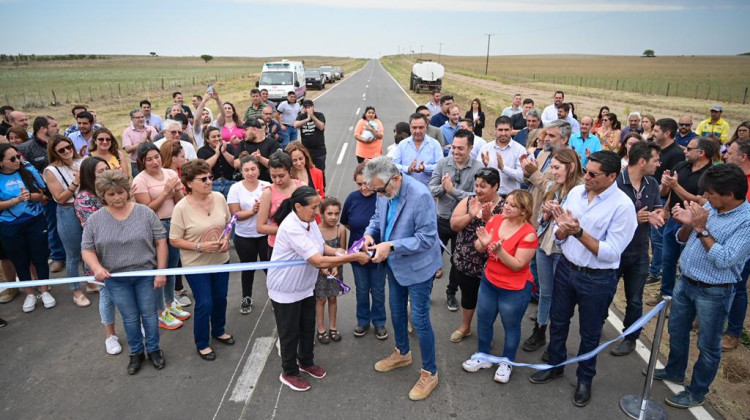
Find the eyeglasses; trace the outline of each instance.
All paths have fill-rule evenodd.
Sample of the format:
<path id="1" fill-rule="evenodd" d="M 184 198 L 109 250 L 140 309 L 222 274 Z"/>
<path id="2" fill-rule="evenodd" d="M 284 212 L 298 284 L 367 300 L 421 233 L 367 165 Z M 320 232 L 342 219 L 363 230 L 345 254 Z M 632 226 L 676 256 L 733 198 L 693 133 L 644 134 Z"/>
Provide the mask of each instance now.
<path id="1" fill-rule="evenodd" d="M 73 147 L 74 146 L 68 145 L 61 148 L 56 150 L 56 151 L 58 154 L 62 154 L 66 152 L 70 152 L 73 151 Z"/>
<path id="2" fill-rule="evenodd" d="M 209 182 L 207 181 L 212 181 L 214 180 L 214 176 L 212 175 L 209 175 L 201 177 L 196 177 L 195 180 L 198 181 L 205 183 Z"/>
<path id="3" fill-rule="evenodd" d="M 687 123 L 679 123 L 679 126 L 682 127 L 689 127 L 693 124 Z"/>
<path id="4" fill-rule="evenodd" d="M 110 138 L 97 138 L 96 141 L 100 143 L 103 143 L 110 142 L 113 140 Z"/>
<path id="5" fill-rule="evenodd" d="M 457 170 L 455 175 L 455 179 L 454 182 L 456 185 L 460 184 L 461 180 L 460 175 L 461 174 L 460 170 Z"/>
<path id="6" fill-rule="evenodd" d="M 381 194 L 385 194 L 387 188 L 392 179 L 391 177 L 384 185 L 383 187 L 379 188 L 371 188 L 371 191 Z"/>
<path id="7" fill-rule="evenodd" d="M 16 160 L 21 161 L 22 157 L 19 153 L 18 155 L 8 158 L 8 160 L 12 163 L 16 162 Z"/>
<path id="8" fill-rule="evenodd" d="M 585 177 L 587 175 L 591 178 L 595 178 L 602 175 L 604 175 L 607 173 L 597 173 L 590 171 L 586 171 L 584 174 Z"/>
<path id="9" fill-rule="evenodd" d="M 698 147 L 689 147 L 689 146 L 685 148 L 689 151 L 690 151 L 698 149 Z"/>
<path id="10" fill-rule="evenodd" d="M 182 135 L 183 133 L 183 131 L 177 130 L 170 130 L 169 133 L 173 135 L 177 134 Z"/>

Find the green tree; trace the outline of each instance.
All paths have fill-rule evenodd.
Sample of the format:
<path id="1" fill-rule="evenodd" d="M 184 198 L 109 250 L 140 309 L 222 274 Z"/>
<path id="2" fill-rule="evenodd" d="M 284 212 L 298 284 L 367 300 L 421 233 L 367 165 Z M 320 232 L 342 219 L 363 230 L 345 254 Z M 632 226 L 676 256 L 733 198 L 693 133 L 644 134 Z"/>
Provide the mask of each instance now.
<path id="1" fill-rule="evenodd" d="M 655 57 L 655 53 L 654 50 L 650 49 L 646 49 L 643 53 L 643 56 L 646 57 Z"/>
<path id="2" fill-rule="evenodd" d="M 149 54 L 153 57 L 157 56 L 157 53 L 155 52 L 150 52 Z"/>
<path id="3" fill-rule="evenodd" d="M 204 54 L 200 56 L 205 62 L 206 63 L 207 63 L 214 58 L 212 55 L 206 54 Z"/>

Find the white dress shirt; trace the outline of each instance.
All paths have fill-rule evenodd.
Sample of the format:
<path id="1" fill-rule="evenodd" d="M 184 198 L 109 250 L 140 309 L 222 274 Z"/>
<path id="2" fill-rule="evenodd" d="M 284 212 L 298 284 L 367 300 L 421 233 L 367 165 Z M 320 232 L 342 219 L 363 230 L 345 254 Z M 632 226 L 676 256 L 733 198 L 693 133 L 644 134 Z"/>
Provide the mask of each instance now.
<path id="1" fill-rule="evenodd" d="M 505 195 L 516 189 L 518 189 L 523 181 L 524 176 L 520 160 L 521 156 L 529 153 L 523 146 L 516 142 L 511 140 L 506 146 L 502 147 L 495 141 L 489 142 L 482 147 L 481 153 L 489 152 L 489 162 L 488 167 L 493 167 L 499 170 L 500 174 L 500 184 L 498 192 L 500 194 Z M 501 154 L 504 166 L 502 170 L 498 167 L 496 152 Z M 480 154 L 478 161 L 482 159 Z"/>
<path id="2" fill-rule="evenodd" d="M 560 242 L 563 254 L 568 261 L 577 266 L 595 269 L 618 269 L 620 264 L 620 257 L 632 239 L 638 224 L 635 209 L 632 200 L 618 187 L 617 183 L 613 183 L 610 187 L 596 197 L 589 204 L 588 195 L 584 185 L 577 186 L 572 189 L 562 207 L 571 211 L 573 216 L 578 219 L 581 227 L 586 233 L 599 241 L 598 255 L 594 255 L 577 239 L 571 236 Z M 555 223 L 553 228 L 556 233 L 559 228 Z"/>
<path id="3" fill-rule="evenodd" d="M 553 121 L 558 119 L 557 111 L 557 107 L 553 104 L 551 104 L 544 109 L 542 114 L 541 117 L 543 125 L 545 126 L 549 123 Z"/>

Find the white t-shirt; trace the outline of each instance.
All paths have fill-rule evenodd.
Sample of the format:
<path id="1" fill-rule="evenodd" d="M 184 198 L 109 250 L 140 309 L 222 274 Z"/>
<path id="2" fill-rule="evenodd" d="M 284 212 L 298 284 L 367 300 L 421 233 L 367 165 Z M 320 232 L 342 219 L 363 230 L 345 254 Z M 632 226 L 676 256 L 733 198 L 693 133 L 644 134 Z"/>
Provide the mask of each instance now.
<path id="1" fill-rule="evenodd" d="M 272 255 L 271 261 L 308 259 L 317 253 L 322 255 L 324 251 L 324 240 L 315 221 L 309 223 L 301 221 L 293 210 L 284 220 L 279 227 Z M 294 303 L 312 296 L 318 275 L 318 269 L 309 264 L 280 268 L 269 268 L 267 275 L 268 296 L 274 301 L 280 303 Z"/>
<path id="2" fill-rule="evenodd" d="M 180 140 L 180 144 L 185 151 L 185 155 L 186 161 L 197 160 L 197 155 L 194 147 L 191 143 L 184 141 Z M 159 148 L 161 148 L 161 146 L 166 140 L 166 138 L 163 138 L 153 143 Z"/>
<path id="3" fill-rule="evenodd" d="M 227 204 L 240 204 L 241 211 L 248 210 L 254 207 L 256 200 L 260 201 L 263 189 L 271 185 L 270 183 L 259 179 L 257 188 L 253 191 L 249 191 L 242 182 L 234 183 L 230 188 L 227 198 Z M 256 238 L 266 236 L 257 232 L 257 214 L 245 220 L 238 220 L 236 223 L 235 231 L 238 236 L 245 238 Z"/>
<path id="4" fill-rule="evenodd" d="M 60 185 L 63 189 L 68 189 L 71 184 L 75 179 L 75 173 L 80 170 L 80 167 L 83 159 L 77 159 L 72 162 L 72 167 L 66 166 L 60 166 L 48 165 L 44 170 L 44 180 L 48 179 L 49 174 L 52 174 L 57 180 Z M 78 192 L 78 188 L 76 188 L 76 192 L 64 203 L 74 203 L 74 198 Z"/>

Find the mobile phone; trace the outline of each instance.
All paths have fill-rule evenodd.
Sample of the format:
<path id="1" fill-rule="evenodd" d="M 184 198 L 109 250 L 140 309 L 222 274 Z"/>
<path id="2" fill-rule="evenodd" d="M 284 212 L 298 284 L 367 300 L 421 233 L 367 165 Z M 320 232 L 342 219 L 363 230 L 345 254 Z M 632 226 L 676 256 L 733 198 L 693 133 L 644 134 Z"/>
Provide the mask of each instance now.
<path id="1" fill-rule="evenodd" d="M 212 95 L 214 94 L 214 87 L 213 83 L 208 83 L 206 92 Z"/>

